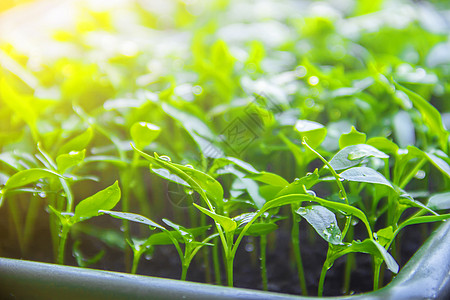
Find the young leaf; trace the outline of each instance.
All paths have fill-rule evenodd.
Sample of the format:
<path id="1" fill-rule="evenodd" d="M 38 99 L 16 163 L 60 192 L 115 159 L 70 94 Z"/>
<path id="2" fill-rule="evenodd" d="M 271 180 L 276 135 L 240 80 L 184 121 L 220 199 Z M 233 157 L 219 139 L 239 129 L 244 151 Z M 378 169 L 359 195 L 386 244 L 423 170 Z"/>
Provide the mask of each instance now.
<path id="1" fill-rule="evenodd" d="M 121 212 L 104 210 L 99 210 L 98 213 L 105 214 L 107 214 L 115 218 L 126 220 L 143 224 L 153 227 L 155 227 L 163 230 L 165 228 L 151 220 L 141 215 L 132 213 Z"/>
<path id="2" fill-rule="evenodd" d="M 25 170 L 16 173 L 9 178 L 4 187 L 3 190 L 11 189 L 23 186 L 29 184 L 38 180 L 42 178 L 53 177 L 59 177 L 64 179 L 65 177 L 53 171 L 47 169 L 37 168 L 34 168 Z"/>
<path id="3" fill-rule="evenodd" d="M 315 230 L 323 239 L 332 244 L 342 244 L 342 234 L 340 230 L 334 213 L 322 206 L 318 205 L 312 205 L 314 206 L 301 207 L 295 212 L 303 217 Z"/>
<path id="4" fill-rule="evenodd" d="M 91 127 L 89 127 L 86 131 L 79 135 L 73 138 L 61 146 L 61 147 L 58 152 L 58 155 L 64 154 L 68 153 L 72 151 L 82 151 L 82 150 L 87 148 L 88 145 L 92 139 L 93 135 L 93 131 Z"/>
<path id="5" fill-rule="evenodd" d="M 446 193 L 442 193 L 436 194 L 429 198 L 427 205 L 430 209 L 435 210 L 439 210 L 450 209 L 450 192 L 444 192 Z"/>
<path id="6" fill-rule="evenodd" d="M 73 223 L 79 222 L 90 218 L 98 215 L 98 210 L 109 210 L 113 208 L 119 201 L 121 196 L 121 192 L 117 180 L 114 184 L 81 201 L 75 208 L 75 214 L 73 218 Z"/>
<path id="7" fill-rule="evenodd" d="M 408 154 L 409 154 L 416 157 L 421 157 L 425 158 L 429 161 L 444 174 L 448 177 L 450 178 L 450 167 L 448 163 L 443 160 L 443 159 L 431 153 L 425 152 L 424 152 L 418 148 L 413 146 L 407 146 Z"/>
<path id="8" fill-rule="evenodd" d="M 195 241 L 195 239 L 192 233 L 182 226 L 174 223 L 167 219 L 163 219 L 163 222 L 167 224 L 168 226 L 172 227 L 175 231 L 179 233 L 181 237 L 185 244 L 191 243 L 191 242 Z"/>
<path id="9" fill-rule="evenodd" d="M 366 167 L 355 167 L 345 171 L 340 174 L 340 177 L 345 179 L 345 180 L 357 182 L 363 182 L 377 184 L 381 184 L 390 187 L 394 189 L 392 185 L 383 175 L 376 171 L 370 168 Z"/>
<path id="10" fill-rule="evenodd" d="M 345 133 L 340 136 L 339 141 L 339 145 L 340 149 L 342 149 L 348 146 L 360 144 L 364 144 L 366 140 L 366 134 L 359 132 L 352 126 L 351 130 L 349 133 Z"/>
<path id="11" fill-rule="evenodd" d="M 381 259 L 385 261 L 388 268 L 390 270 L 394 273 L 397 273 L 399 269 L 398 265 L 394 258 L 389 254 L 385 248 L 384 248 L 378 243 L 374 240 L 369 238 L 361 242 L 357 241 L 353 241 L 351 244 L 343 246 L 338 246 L 337 251 L 330 256 L 330 257 L 326 259 L 332 262 L 338 258 L 346 254 L 355 252 L 364 253 L 370 254 Z"/>
<path id="12" fill-rule="evenodd" d="M 357 165 L 361 163 L 365 158 L 370 157 L 375 157 L 383 159 L 390 157 L 388 155 L 380 151 L 374 147 L 366 144 L 357 144 L 348 146 L 339 151 L 330 161 L 330 165 L 336 170 L 340 170 L 349 168 Z"/>
<path id="13" fill-rule="evenodd" d="M 161 131 L 160 127 L 151 123 L 143 122 L 136 122 L 131 126 L 130 133 L 133 141 L 138 149 L 142 149 L 146 146 L 152 143 L 159 135 Z"/>
<path id="14" fill-rule="evenodd" d="M 396 155 L 399 149 L 398 145 L 384 137 L 374 137 L 367 140 L 366 144 L 372 146 L 385 153 L 393 154 Z"/>
<path id="15" fill-rule="evenodd" d="M 276 174 L 268 172 L 262 171 L 262 172 L 255 174 L 250 174 L 244 177 L 246 178 L 250 178 L 257 181 L 270 185 L 272 185 L 283 188 L 290 184 L 289 183 L 288 181 L 287 181 L 282 177 Z"/>
<path id="16" fill-rule="evenodd" d="M 373 235 L 377 237 L 376 238 L 379 244 L 384 247 L 385 246 L 394 238 L 394 233 L 392 225 L 387 227 L 379 230 Z"/>
<path id="17" fill-rule="evenodd" d="M 190 166 L 185 166 L 173 163 L 162 159 L 155 153 L 155 157 L 151 157 L 151 156 L 139 150 L 132 145 L 135 150 L 142 156 L 158 167 L 168 169 L 172 173 L 176 175 L 188 183 L 191 187 L 193 189 L 199 193 L 203 198 L 208 199 L 206 195 L 210 196 L 211 198 L 217 206 L 222 207 L 223 205 L 223 189 L 220 183 L 216 180 L 210 176 L 200 171 L 195 169 Z"/>
<path id="18" fill-rule="evenodd" d="M 274 222 L 270 222 L 268 223 L 255 223 L 250 226 L 245 233 L 246 236 L 261 236 L 269 234 L 269 233 L 274 231 L 278 228 L 277 224 L 273 223 Z M 236 232 L 238 235 L 243 228 L 241 227 L 236 230 Z"/>
<path id="19" fill-rule="evenodd" d="M 237 226 L 236 222 L 231 219 L 231 218 L 224 216 L 216 214 L 216 213 L 204 208 L 200 206 L 195 203 L 193 203 L 194 206 L 202 212 L 210 217 L 216 222 L 220 224 L 226 232 L 230 232 L 235 230 Z"/>
<path id="20" fill-rule="evenodd" d="M 86 151 L 84 148 L 81 152 L 76 151 L 72 151 L 66 154 L 62 154 L 57 157 L 56 160 L 58 170 L 62 175 L 69 168 L 79 164 L 84 160 Z"/>
<path id="21" fill-rule="evenodd" d="M 285 205 L 292 204 L 300 204 L 306 201 L 312 202 L 316 202 L 323 206 L 337 210 L 339 210 L 351 215 L 353 215 L 361 220 L 365 225 L 367 229 L 369 236 L 372 236 L 372 232 L 367 218 L 365 214 L 359 209 L 347 204 L 331 201 L 326 200 L 321 198 L 312 196 L 308 194 L 290 194 L 276 198 L 265 203 L 263 207 L 259 210 L 256 216 L 260 216 L 267 210 Z"/>
<path id="22" fill-rule="evenodd" d="M 295 180 L 287 186 L 279 191 L 276 196 L 277 197 L 290 194 L 299 194 L 304 192 L 304 188 L 309 189 L 316 184 L 319 180 L 319 176 L 318 169 L 314 169 L 316 170 L 313 173 L 309 173 L 305 176 L 301 178 Z"/>
<path id="23" fill-rule="evenodd" d="M 440 112 L 420 95 L 408 89 L 393 81 L 396 88 L 404 92 L 409 98 L 413 104 L 421 114 L 424 121 L 430 129 L 431 133 L 438 136 L 441 147 L 446 152 L 448 142 L 449 132 L 445 128 L 442 121 Z"/>
<path id="24" fill-rule="evenodd" d="M 320 145 L 325 138 L 327 133 L 327 129 L 322 124 L 315 122 L 307 120 L 297 120 L 294 126 L 295 130 L 300 133 L 302 140 L 305 136 L 308 140 L 308 142 L 312 147 L 316 147 Z"/>

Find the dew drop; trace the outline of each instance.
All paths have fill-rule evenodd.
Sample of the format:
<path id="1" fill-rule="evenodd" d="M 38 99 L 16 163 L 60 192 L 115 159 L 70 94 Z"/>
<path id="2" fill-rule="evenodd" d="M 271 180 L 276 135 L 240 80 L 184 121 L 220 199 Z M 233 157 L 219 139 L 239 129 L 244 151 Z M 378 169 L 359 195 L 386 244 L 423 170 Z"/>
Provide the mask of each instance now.
<path id="1" fill-rule="evenodd" d="M 71 151 L 70 150 L 69 155 L 74 156 L 72 155 L 76 155 L 80 152 L 76 151 Z"/>
<path id="2" fill-rule="evenodd" d="M 316 197 L 316 193 L 312 190 L 306 190 L 307 194 L 311 195 L 312 197 Z"/>
<path id="3" fill-rule="evenodd" d="M 341 190 L 339 190 L 339 197 L 341 200 L 345 200 L 346 198 L 344 192 Z"/>
<path id="4" fill-rule="evenodd" d="M 166 155 L 163 155 L 159 157 L 160 159 L 168 162 L 171 162 L 171 158 L 170 157 Z"/>
<path id="5" fill-rule="evenodd" d="M 191 165 L 189 164 L 187 164 L 185 165 L 184 166 L 191 169 L 193 169 L 195 168 Z"/>
<path id="6" fill-rule="evenodd" d="M 251 243 L 247 243 L 245 246 L 245 250 L 248 252 L 252 252 L 254 249 L 254 245 Z"/>
<path id="7" fill-rule="evenodd" d="M 293 183 L 296 184 L 300 184 L 301 182 L 299 178 L 295 178 Z"/>
<path id="8" fill-rule="evenodd" d="M 123 232 L 125 231 L 125 227 L 124 226 L 120 226 L 120 231 Z"/>
<path id="9" fill-rule="evenodd" d="M 151 260 L 152 259 L 152 255 L 147 254 L 146 256 L 145 254 L 145 259 L 147 260 Z"/>
<path id="10" fill-rule="evenodd" d="M 331 233 L 326 229 L 324 231 L 323 229 L 323 234 L 328 240 L 331 236 Z"/>
<path id="11" fill-rule="evenodd" d="M 46 198 L 47 196 L 46 192 L 40 192 L 39 195 L 41 198 Z"/>

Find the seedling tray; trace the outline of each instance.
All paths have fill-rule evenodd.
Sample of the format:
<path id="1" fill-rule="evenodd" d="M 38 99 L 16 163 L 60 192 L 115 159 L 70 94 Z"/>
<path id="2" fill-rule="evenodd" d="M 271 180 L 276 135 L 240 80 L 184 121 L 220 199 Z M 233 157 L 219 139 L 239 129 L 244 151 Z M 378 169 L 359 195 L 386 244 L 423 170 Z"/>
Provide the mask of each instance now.
<path id="1" fill-rule="evenodd" d="M 112 299 L 242 299 L 310 299 L 314 298 L 237 288 L 233 288 L 145 276 L 136 275 L 65 266 L 4 258 L 0 258 L 0 299 Z M 334 297 L 334 299 L 448 299 L 450 295 L 450 222 L 444 222 L 433 234 L 408 262 L 390 284 L 376 291 L 352 296 Z"/>

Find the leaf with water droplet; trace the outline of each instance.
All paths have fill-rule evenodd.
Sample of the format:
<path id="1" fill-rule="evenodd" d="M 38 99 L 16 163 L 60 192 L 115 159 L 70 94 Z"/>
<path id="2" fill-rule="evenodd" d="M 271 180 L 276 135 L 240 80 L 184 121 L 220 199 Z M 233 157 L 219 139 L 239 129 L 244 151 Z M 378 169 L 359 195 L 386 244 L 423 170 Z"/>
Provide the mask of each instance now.
<path id="1" fill-rule="evenodd" d="M 327 134 L 327 129 L 321 124 L 313 121 L 305 120 L 297 120 L 293 128 L 301 135 L 300 139 L 307 138 L 309 145 L 314 148 L 320 145 L 325 138 Z"/>
<path id="2" fill-rule="evenodd" d="M 361 242 L 359 241 L 354 241 L 350 244 L 344 247 L 338 246 L 329 254 L 327 260 L 330 265 L 338 258 L 349 253 L 366 253 L 370 254 L 379 259 L 384 260 L 389 270 L 396 274 L 400 268 L 394 258 L 387 252 L 387 250 L 374 240 L 369 238 Z"/>
<path id="3" fill-rule="evenodd" d="M 51 177 L 55 177 L 66 178 L 61 175 L 51 170 L 39 168 L 33 168 L 31 169 L 24 170 L 16 173 L 10 177 L 3 188 L 4 192 L 9 189 L 17 188 L 29 184 L 43 178 Z"/>
<path id="4" fill-rule="evenodd" d="M 133 141 L 138 149 L 142 149 L 153 142 L 159 135 L 161 131 L 160 127 L 151 123 L 145 122 L 136 122 L 131 126 L 130 130 L 130 134 Z"/>
<path id="5" fill-rule="evenodd" d="M 389 187 L 395 190 L 391 183 L 380 173 L 371 168 L 365 167 L 355 167 L 342 172 L 339 176 L 344 179 L 349 181 L 358 182 L 363 182 L 377 184 L 381 184 Z"/>
<path id="6" fill-rule="evenodd" d="M 86 151 L 84 148 L 82 151 L 72 151 L 66 154 L 62 154 L 57 157 L 56 160 L 58 170 L 62 175 L 69 168 L 70 168 L 79 164 L 84 160 Z"/>
<path id="7" fill-rule="evenodd" d="M 155 227 L 160 229 L 164 229 L 165 228 L 155 222 L 141 215 L 133 213 L 122 212 L 114 211 L 103 210 L 99 210 L 98 213 L 103 214 L 107 214 L 115 218 L 126 220 L 143 224 L 147 225 L 151 227 Z"/>
<path id="8" fill-rule="evenodd" d="M 336 154 L 333 157 L 330 161 L 330 165 L 336 170 L 340 170 L 349 168 L 357 165 L 361 163 L 365 159 L 369 157 L 375 157 L 383 159 L 390 157 L 372 146 L 364 144 L 357 144 L 348 146 L 342 149 Z"/>
<path id="9" fill-rule="evenodd" d="M 150 167 L 152 171 L 154 165 L 166 169 L 171 173 L 177 176 L 189 184 L 190 187 L 197 192 L 207 201 L 212 200 L 216 206 L 221 207 L 223 206 L 223 188 L 219 182 L 207 174 L 193 168 L 160 159 L 160 157 L 155 153 L 155 158 L 139 150 L 133 146 L 134 149 L 143 157 L 151 162 Z"/>
<path id="10" fill-rule="evenodd" d="M 306 220 L 315 230 L 321 237 L 329 243 L 337 245 L 342 244 L 341 238 L 342 234 L 338 226 L 335 214 L 323 206 L 317 205 L 305 207 L 301 207 L 295 212 Z"/>
<path id="11" fill-rule="evenodd" d="M 86 149 L 92 139 L 93 135 L 93 129 L 89 127 L 86 131 L 75 137 L 69 140 L 69 141 L 62 145 L 58 151 L 58 156 L 62 154 L 66 154 L 72 151 L 81 151 L 84 149 Z"/>

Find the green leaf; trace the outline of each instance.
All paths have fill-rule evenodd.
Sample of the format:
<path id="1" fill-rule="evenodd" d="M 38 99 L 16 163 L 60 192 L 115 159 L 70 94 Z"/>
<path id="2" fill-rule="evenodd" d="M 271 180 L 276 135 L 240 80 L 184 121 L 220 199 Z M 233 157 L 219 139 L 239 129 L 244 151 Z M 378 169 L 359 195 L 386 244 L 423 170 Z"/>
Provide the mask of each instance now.
<path id="1" fill-rule="evenodd" d="M 378 230 L 375 235 L 377 240 L 380 245 L 384 247 L 385 246 L 394 238 L 394 231 L 392 226 L 388 226 L 388 227 Z"/>
<path id="2" fill-rule="evenodd" d="M 208 199 L 207 194 L 211 198 L 218 207 L 223 207 L 223 189 L 220 183 L 216 180 L 207 174 L 195 169 L 191 166 L 185 166 L 173 163 L 162 159 L 155 153 L 155 157 L 151 157 L 151 156 L 139 150 L 133 146 L 134 149 L 143 157 L 151 162 L 151 166 L 153 164 L 161 168 L 165 168 L 185 181 L 207 201 Z"/>
<path id="3" fill-rule="evenodd" d="M 381 159 L 385 159 L 390 157 L 388 155 L 380 151 L 374 147 L 366 144 L 358 144 L 356 145 L 351 145 L 344 148 L 334 155 L 330 162 L 329 162 L 333 169 L 338 170 L 346 169 L 357 165 L 361 163 L 365 158 L 372 157 L 376 157 Z"/>
<path id="4" fill-rule="evenodd" d="M 371 168 L 365 167 L 355 167 L 342 172 L 339 176 L 344 179 L 349 181 L 358 182 L 363 182 L 377 184 L 381 184 L 390 187 L 395 190 L 391 183 L 380 173 L 376 171 Z"/>
<path id="5" fill-rule="evenodd" d="M 278 228 L 277 224 L 270 222 L 268 223 L 259 223 L 251 224 L 250 226 L 245 233 L 246 236 L 263 236 L 268 234 L 274 231 Z M 236 233 L 240 233 L 240 231 L 243 228 L 239 228 L 236 232 Z"/>
<path id="6" fill-rule="evenodd" d="M 416 147 L 412 146 L 407 146 L 408 154 L 414 157 L 421 157 L 425 158 L 430 162 L 437 168 L 445 175 L 450 178 L 450 167 L 447 162 L 446 162 L 441 158 L 431 153 L 425 152 Z"/>
<path id="7" fill-rule="evenodd" d="M 445 128 L 442 121 L 440 112 L 420 95 L 408 89 L 393 81 L 396 88 L 404 92 L 409 98 L 413 104 L 421 114 L 423 119 L 425 123 L 430 129 L 430 133 L 439 137 L 439 142 L 442 148 L 446 153 L 448 144 L 449 132 Z"/>
<path id="8" fill-rule="evenodd" d="M 73 213 L 63 213 L 54 208 L 52 205 L 48 205 L 49 209 L 57 216 L 60 221 L 61 224 L 65 224 L 69 222 L 70 219 L 73 215 Z"/>
<path id="9" fill-rule="evenodd" d="M 43 178 L 52 177 L 56 178 L 57 177 L 65 179 L 63 176 L 53 171 L 47 169 L 37 168 L 34 168 L 25 170 L 16 173 L 9 178 L 4 187 L 3 190 L 11 189 L 23 186 L 31 183 Z"/>
<path id="10" fill-rule="evenodd" d="M 388 253 L 386 249 L 379 244 L 379 243 L 372 239 L 366 239 L 361 242 L 357 241 L 353 241 L 351 244 L 343 246 L 338 246 L 336 253 L 333 253 L 327 260 L 334 262 L 338 258 L 346 254 L 351 253 L 365 253 L 370 254 L 383 260 L 384 260 L 389 270 L 396 274 L 400 268 L 394 258 Z"/>
<path id="11" fill-rule="evenodd" d="M 374 147 L 383 152 L 396 155 L 399 149 L 398 145 L 384 137 L 375 137 L 368 140 L 367 140 L 366 144 Z"/>
<path id="12" fill-rule="evenodd" d="M 287 181 L 282 177 L 276 174 L 268 172 L 262 171 L 262 172 L 254 174 L 250 174 L 244 177 L 246 178 L 250 178 L 252 179 L 266 184 L 284 188 L 285 187 L 290 183 Z"/>
<path id="13" fill-rule="evenodd" d="M 409 219 L 400 224 L 398 228 L 396 229 L 395 234 L 396 234 L 402 229 L 407 226 L 412 225 L 426 223 L 434 222 L 438 221 L 442 221 L 450 218 L 450 214 L 445 214 L 441 215 L 433 215 L 414 217 Z"/>
<path id="14" fill-rule="evenodd" d="M 179 233 L 181 237 L 185 244 L 191 243 L 191 242 L 195 241 L 193 234 L 190 232 L 184 227 L 180 225 L 174 223 L 167 219 L 162 219 L 164 223 L 171 227 L 177 232 Z"/>
<path id="15" fill-rule="evenodd" d="M 137 148 L 142 150 L 145 147 L 153 142 L 159 135 L 161 131 L 160 127 L 151 123 L 143 122 L 137 122 L 132 125 L 130 130 L 130 134 L 134 143 L 135 143 Z"/>
<path id="16" fill-rule="evenodd" d="M 79 222 L 90 218 L 98 215 L 100 210 L 109 210 L 113 208 L 119 201 L 121 196 L 121 192 L 117 180 L 114 184 L 81 201 L 75 208 L 75 214 L 73 218 L 73 223 Z"/>
<path id="17" fill-rule="evenodd" d="M 81 163 L 84 160 L 86 151 L 84 148 L 82 151 L 72 151 L 66 154 L 62 154 L 57 157 L 56 160 L 57 166 L 59 171 L 63 174 L 67 169 L 77 165 Z"/>
<path id="18" fill-rule="evenodd" d="M 337 210 L 342 211 L 350 215 L 353 215 L 361 220 L 365 225 L 370 236 L 372 236 L 372 232 L 369 223 L 365 214 L 359 209 L 347 204 L 331 201 L 326 200 L 321 198 L 312 196 L 308 194 L 288 194 L 290 195 L 285 195 L 266 202 L 264 206 L 259 210 L 256 216 L 260 216 L 267 210 L 285 205 L 292 204 L 300 204 L 306 201 L 312 202 L 316 202 L 323 206 Z"/>
<path id="19" fill-rule="evenodd" d="M 322 206 L 318 205 L 312 205 L 314 206 L 301 207 L 295 212 L 306 220 L 315 230 L 323 239 L 332 244 L 342 244 L 342 234 L 340 230 L 334 213 Z"/>
<path id="20" fill-rule="evenodd" d="M 345 133 L 340 136 L 339 141 L 339 147 L 342 149 L 346 147 L 351 145 L 364 144 L 366 140 L 366 134 L 359 132 L 352 126 L 351 130 L 350 132 L 345 134 Z"/>
<path id="21" fill-rule="evenodd" d="M 79 152 L 87 148 L 88 145 L 92 139 L 93 135 L 93 131 L 91 127 L 88 127 L 86 131 L 79 135 L 69 140 L 69 141 L 62 145 L 58 152 L 58 155 L 64 154 L 68 153 L 72 151 L 77 151 Z"/>
<path id="22" fill-rule="evenodd" d="M 435 210 L 439 210 L 450 209 L 450 192 L 446 192 L 444 193 L 434 194 L 433 196 L 429 198 L 427 205 L 430 209 Z"/>
<path id="23" fill-rule="evenodd" d="M 99 210 L 98 213 L 105 214 L 107 214 L 115 218 L 126 220 L 143 224 L 161 229 L 165 228 L 155 222 L 141 215 L 132 213 L 113 211 L 103 210 Z"/>
<path id="24" fill-rule="evenodd" d="M 237 227 L 237 225 L 235 221 L 228 217 L 216 214 L 216 213 L 204 208 L 200 206 L 195 203 L 193 203 L 194 206 L 202 212 L 210 217 L 216 222 L 221 225 L 225 232 L 230 232 L 234 231 Z"/>
<path id="25" fill-rule="evenodd" d="M 321 124 L 313 121 L 305 120 L 297 120 L 293 128 L 299 133 L 300 133 L 301 139 L 306 138 L 308 142 L 312 147 L 316 147 L 320 145 L 325 138 L 327 133 L 327 129 Z"/>
<path id="26" fill-rule="evenodd" d="M 425 153 L 431 163 L 436 167 L 444 174 L 449 178 L 450 178 L 450 168 L 449 164 L 442 159 L 435 155 L 431 153 Z"/>

